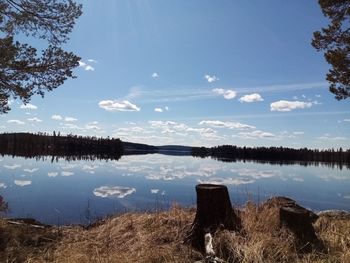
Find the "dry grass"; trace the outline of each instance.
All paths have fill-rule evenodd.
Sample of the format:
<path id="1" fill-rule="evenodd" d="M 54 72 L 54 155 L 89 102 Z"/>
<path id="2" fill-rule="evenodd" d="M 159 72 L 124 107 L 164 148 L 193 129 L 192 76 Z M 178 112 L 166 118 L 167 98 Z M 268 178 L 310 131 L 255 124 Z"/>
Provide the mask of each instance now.
<path id="1" fill-rule="evenodd" d="M 0 219 L 0 262 L 51 262 L 53 259 L 53 252 L 55 245 L 60 238 L 61 237 L 59 229 L 54 227 L 39 227 L 17 221 Z"/>
<path id="2" fill-rule="evenodd" d="M 191 225 L 195 215 L 194 209 L 186 209 L 175 207 L 166 212 L 148 213 L 129 213 L 116 217 L 108 218 L 88 230 L 78 226 L 70 226 L 48 229 L 29 229 L 27 233 L 24 227 L 15 229 L 4 220 L 0 220 L 0 245 L 0 262 L 61 262 L 75 263 L 96 262 L 106 263 L 111 262 L 192 262 L 201 259 L 202 255 L 183 243 L 184 238 Z M 337 217 L 324 215 L 319 218 L 314 225 L 317 235 L 326 247 L 322 250 L 315 246 L 313 251 L 309 253 L 301 253 L 301 249 L 298 245 L 293 234 L 284 228 L 280 228 L 275 208 L 262 209 L 253 204 L 249 204 L 240 212 L 243 228 L 241 232 L 220 231 L 214 234 L 214 249 L 219 257 L 229 262 L 299 262 L 303 263 L 308 262 L 350 262 L 350 217 Z M 40 240 L 44 237 L 50 236 L 53 242 L 36 243 L 32 240 Z M 32 243 L 25 242 L 31 230 L 35 234 L 31 236 Z M 13 241 L 5 243 L 4 239 Z M 11 261 L 5 261 L 6 256 Z"/>
<path id="3" fill-rule="evenodd" d="M 184 237 L 192 222 L 194 217 L 194 211 L 185 210 L 174 206 L 170 211 L 151 214 L 147 213 L 138 214 L 136 213 L 132 214 L 128 213 L 115 218 L 108 219 L 100 225 L 89 230 L 84 230 L 81 228 L 66 228 L 63 232 L 64 237 L 59 244 L 55 253 L 56 262 L 70 262 L 74 263 L 93 262 L 155 262 L 193 262 L 194 255 L 199 254 L 182 244 Z"/>

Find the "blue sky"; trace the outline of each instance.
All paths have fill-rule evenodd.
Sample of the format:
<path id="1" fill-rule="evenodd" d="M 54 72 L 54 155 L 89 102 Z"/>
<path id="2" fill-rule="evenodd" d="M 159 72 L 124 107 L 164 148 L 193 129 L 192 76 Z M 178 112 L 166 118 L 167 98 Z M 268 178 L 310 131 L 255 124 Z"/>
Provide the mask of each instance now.
<path id="1" fill-rule="evenodd" d="M 230 0 L 214 1 L 201 0 L 183 1 L 137 0 L 120 0 L 116 1 L 83 1 L 83 14 L 78 20 L 65 49 L 75 52 L 82 58 L 80 65 L 75 71 L 76 79 L 69 80 L 55 91 L 46 94 L 45 98 L 35 97 L 26 107 L 19 101 L 11 101 L 12 112 L 0 116 L 0 132 L 42 131 L 118 137 L 122 140 L 160 145 L 169 144 L 181 144 L 199 146 L 211 146 L 223 144 L 234 144 L 242 146 L 274 146 L 322 148 L 337 147 L 350 148 L 350 100 L 337 101 L 329 91 L 325 76 L 330 66 L 324 61 L 323 53 L 317 53 L 310 44 L 313 32 L 328 24 L 316 1 L 279 1 L 275 0 L 261 1 Z"/>

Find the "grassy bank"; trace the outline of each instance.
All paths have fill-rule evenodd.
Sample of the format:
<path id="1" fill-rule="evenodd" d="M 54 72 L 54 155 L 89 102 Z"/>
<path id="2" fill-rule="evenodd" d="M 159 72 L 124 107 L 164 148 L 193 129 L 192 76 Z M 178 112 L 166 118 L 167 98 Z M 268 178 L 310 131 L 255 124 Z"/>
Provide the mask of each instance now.
<path id="1" fill-rule="evenodd" d="M 49 227 L 40 226 L 35 222 L 24 224 L 12 220 L 0 219 L 0 262 L 68 262 L 73 263 L 100 262 L 192 262 L 202 259 L 202 255 L 188 246 L 183 244 L 183 240 L 193 221 L 196 210 L 174 207 L 170 210 L 165 212 L 149 213 L 127 213 L 119 216 L 107 218 L 95 225 L 88 228 L 77 226 Z M 350 216 L 332 215 L 321 215 L 314 225 L 318 237 L 323 245 L 323 249 L 315 246 L 310 253 L 302 253 L 296 242 L 294 235 L 286 229 L 279 227 L 273 209 L 259 210 L 256 205 L 248 204 L 240 213 L 243 225 L 242 231 L 238 233 L 223 231 L 214 234 L 214 249 L 218 256 L 228 262 L 350 262 Z"/>

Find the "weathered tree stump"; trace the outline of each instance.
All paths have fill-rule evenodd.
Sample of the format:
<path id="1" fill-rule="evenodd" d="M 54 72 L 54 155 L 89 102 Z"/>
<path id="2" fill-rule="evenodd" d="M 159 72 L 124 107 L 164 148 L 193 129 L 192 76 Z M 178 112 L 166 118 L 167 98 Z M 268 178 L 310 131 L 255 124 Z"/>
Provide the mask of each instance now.
<path id="1" fill-rule="evenodd" d="M 204 250 L 204 237 L 206 233 L 214 233 L 219 228 L 231 230 L 239 230 L 241 227 L 241 220 L 235 213 L 232 207 L 228 192 L 227 187 L 223 185 L 203 184 L 196 185 L 197 203 L 197 209 L 195 218 L 191 228 L 185 240 L 186 243 L 190 243 L 194 247 L 200 250 Z"/>
<path id="2" fill-rule="evenodd" d="M 317 220 L 318 216 L 311 211 L 297 204 L 296 201 L 286 197 L 275 197 L 266 201 L 264 205 L 263 204 L 263 209 L 274 207 L 278 208 L 278 213 L 280 226 L 285 226 L 294 233 L 297 239 L 299 244 L 303 247 L 308 248 L 305 245 L 318 243 L 318 239 L 315 233 L 314 228 L 312 224 Z"/>

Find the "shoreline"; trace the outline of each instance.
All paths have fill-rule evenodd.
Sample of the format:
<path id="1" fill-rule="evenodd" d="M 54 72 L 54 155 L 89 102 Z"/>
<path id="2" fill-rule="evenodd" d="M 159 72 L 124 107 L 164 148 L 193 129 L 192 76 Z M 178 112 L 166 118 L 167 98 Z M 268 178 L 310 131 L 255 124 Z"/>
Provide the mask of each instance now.
<path id="1" fill-rule="evenodd" d="M 185 236 L 192 224 L 196 213 L 196 209 L 173 206 L 170 210 L 158 212 L 125 213 L 107 217 L 88 226 L 76 225 L 52 226 L 44 225 L 37 221 L 28 219 L 22 223 L 14 219 L 0 219 L 0 261 L 10 259 L 16 262 L 127 262 L 194 262 L 203 259 L 204 255 L 183 242 Z M 292 232 L 276 223 L 276 210 L 262 209 L 263 205 L 258 205 L 248 202 L 246 206 L 238 212 L 242 220 L 243 229 L 238 232 L 223 230 L 218 231 L 213 234 L 214 250 L 218 257 L 228 262 L 350 262 L 350 213 L 346 211 L 328 210 L 318 213 L 319 217 L 313 225 L 317 236 L 325 248 L 313 246 L 310 252 L 302 252 Z"/>

